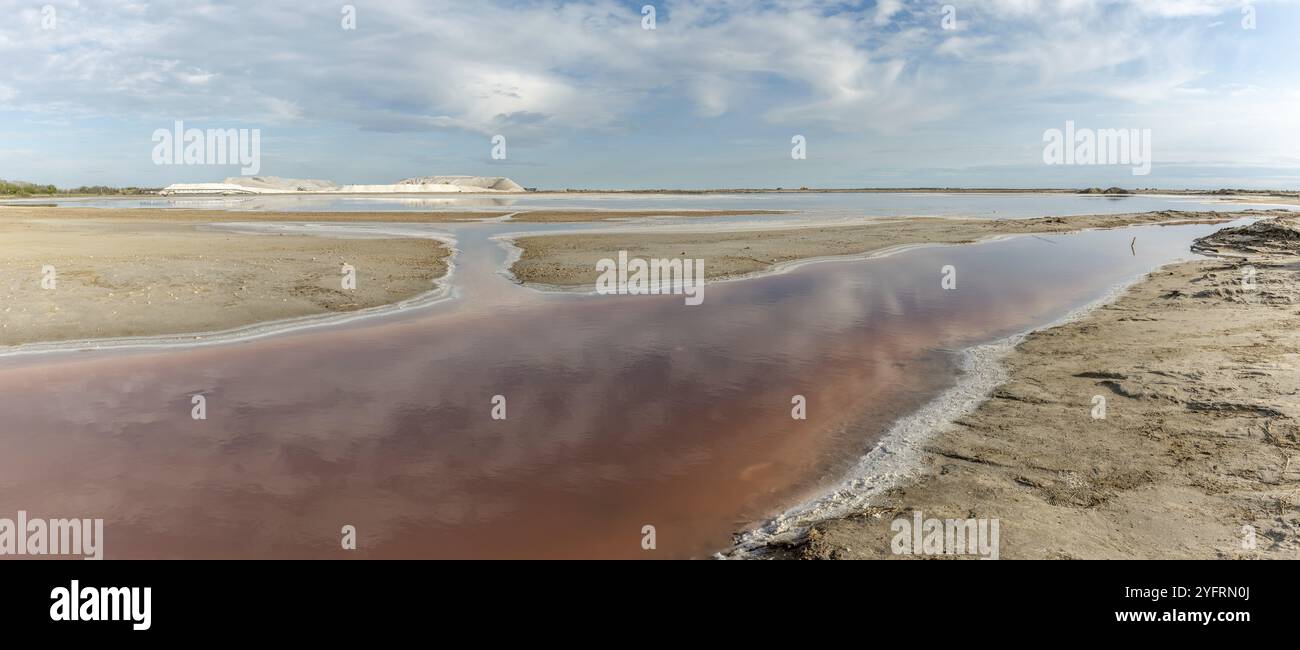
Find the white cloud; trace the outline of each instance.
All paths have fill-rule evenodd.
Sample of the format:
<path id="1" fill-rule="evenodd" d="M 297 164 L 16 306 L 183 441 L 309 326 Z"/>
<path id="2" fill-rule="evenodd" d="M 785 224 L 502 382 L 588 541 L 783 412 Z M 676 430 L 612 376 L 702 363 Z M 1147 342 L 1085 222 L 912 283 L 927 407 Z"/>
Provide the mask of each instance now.
<path id="1" fill-rule="evenodd" d="M 0 11 L 18 18 L 0 23 L 0 108 L 81 117 L 244 121 L 269 124 L 340 125 L 383 131 L 446 129 L 530 136 L 635 130 L 640 114 L 654 106 L 694 119 L 745 120 L 803 130 L 884 133 L 1008 112 L 1077 118 L 1087 110 L 1165 115 L 1173 123 L 1191 121 L 1178 107 L 1208 111 L 1250 108 L 1225 83 L 1206 81 L 1222 60 L 1205 47 L 1211 17 L 1236 25 L 1239 0 L 991 0 L 957 4 L 960 31 L 940 30 L 939 4 L 930 0 L 880 0 L 855 9 L 837 0 L 669 0 L 659 4 L 658 29 L 643 31 L 637 5 L 610 0 L 562 3 L 543 2 L 392 0 L 357 5 L 358 30 L 342 30 L 337 6 L 289 5 L 252 0 L 152 3 L 117 0 L 59 5 L 59 29 L 42 31 L 32 4 L 0 1 Z M 1281 88 L 1261 88 L 1249 101 L 1262 96 L 1280 108 Z M 1281 127 L 1292 118 L 1268 118 Z"/>
<path id="2" fill-rule="evenodd" d="M 987 80 L 1019 96 L 1034 90 L 1020 86 L 1031 69 L 1038 88 L 1059 84 L 1125 99 L 1153 98 L 1195 78 L 1198 71 L 1187 66 L 1189 25 L 1173 30 L 1149 24 L 1152 17 L 1203 16 L 1227 9 L 1229 0 L 995 0 L 959 9 L 961 19 L 985 27 L 958 37 L 940 30 L 931 2 L 879 0 L 869 12 L 853 12 L 830 0 L 667 2 L 655 31 L 641 30 L 638 10 L 612 0 L 562 4 L 443 3 L 403 0 L 358 6 L 358 30 L 343 31 L 332 6 L 302 11 L 259 2 L 151 4 L 121 1 L 63 7 L 55 32 L 36 30 L 37 13 L 27 8 L 22 21 L 0 33 L 0 55 L 10 62 L 5 103 L 16 108 L 94 114 L 148 111 L 170 116 L 213 115 L 253 121 L 321 120 L 381 128 L 428 128 L 429 124 L 492 133 L 505 127 L 538 130 L 615 128 L 648 100 L 680 95 L 697 115 L 716 117 L 747 108 L 748 90 L 765 83 L 781 83 L 781 94 L 763 97 L 758 113 L 769 120 L 819 124 L 844 129 L 905 125 L 942 117 L 978 101 L 984 92 L 971 92 L 970 65 L 995 65 L 1020 72 Z M 1136 61 L 1156 64 L 1155 74 L 1118 82 L 1086 78 Z"/>
<path id="3" fill-rule="evenodd" d="M 873 20 L 876 25 L 887 25 L 895 15 L 903 11 L 903 4 L 901 0 L 877 0 L 877 3 Z"/>

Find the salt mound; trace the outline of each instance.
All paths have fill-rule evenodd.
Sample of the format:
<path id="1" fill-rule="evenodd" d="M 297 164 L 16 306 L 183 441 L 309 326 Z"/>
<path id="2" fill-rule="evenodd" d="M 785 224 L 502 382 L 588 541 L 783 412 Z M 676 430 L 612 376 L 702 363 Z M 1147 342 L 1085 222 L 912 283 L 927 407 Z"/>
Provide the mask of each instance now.
<path id="1" fill-rule="evenodd" d="M 1197 240 L 1192 247 L 1193 251 L 1217 253 L 1227 251 L 1254 253 L 1294 255 L 1300 254 L 1300 224 L 1295 217 L 1287 216 L 1258 221 L 1245 226 L 1223 229 Z"/>
<path id="2" fill-rule="evenodd" d="M 289 179 L 270 176 L 228 177 L 220 183 L 182 183 L 172 184 L 164 188 L 160 193 L 164 195 L 181 194 L 281 194 L 305 192 L 333 192 L 339 190 L 332 181 L 305 179 Z"/>
<path id="3" fill-rule="evenodd" d="M 177 183 L 166 186 L 158 194 L 166 196 L 179 194 L 183 195 L 196 194 L 219 194 L 223 195 L 236 194 L 289 193 L 263 190 L 225 183 Z"/>
<path id="4" fill-rule="evenodd" d="M 330 181 L 324 180 L 283 178 L 271 176 L 237 176 L 224 179 L 222 183 L 226 185 L 232 185 L 254 189 L 277 191 L 287 191 L 310 192 L 329 191 L 334 189 L 338 186 Z"/>
<path id="5" fill-rule="evenodd" d="M 346 185 L 341 187 L 330 181 L 303 179 L 289 179 L 270 176 L 229 177 L 220 183 L 171 184 L 161 191 L 162 195 L 184 194 L 256 194 L 333 193 L 380 194 L 421 193 L 524 192 L 524 188 L 507 177 L 450 176 L 432 176 L 407 179 L 394 184 L 372 185 Z"/>
<path id="6" fill-rule="evenodd" d="M 507 177 L 491 177 L 448 175 L 441 176 L 430 176 L 410 178 L 399 181 L 398 185 L 451 185 L 464 188 L 473 188 L 496 191 L 515 192 L 525 191 L 523 187 Z"/>

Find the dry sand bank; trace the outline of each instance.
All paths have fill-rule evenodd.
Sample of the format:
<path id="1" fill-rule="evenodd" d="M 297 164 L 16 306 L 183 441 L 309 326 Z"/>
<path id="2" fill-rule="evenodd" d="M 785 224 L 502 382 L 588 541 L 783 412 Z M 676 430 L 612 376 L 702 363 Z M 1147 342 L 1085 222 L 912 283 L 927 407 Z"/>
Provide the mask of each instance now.
<path id="1" fill-rule="evenodd" d="M 513 242 L 523 251 L 510 270 L 520 282 L 549 286 L 572 287 L 594 286 L 597 276 L 595 261 L 615 257 L 619 251 L 626 250 L 632 258 L 689 258 L 705 260 L 706 279 L 715 280 L 752 274 L 806 258 L 859 255 L 903 245 L 932 243 L 959 244 L 1001 235 L 1067 232 L 1093 228 L 1109 228 L 1158 223 L 1222 222 L 1248 216 L 1270 216 L 1281 212 L 1224 213 L 1164 211 L 1160 212 L 1006 220 L 923 218 L 886 219 L 864 225 L 813 227 L 736 232 L 617 233 L 523 236 Z"/>
<path id="2" fill-rule="evenodd" d="M 0 218 L 0 349 L 27 343 L 210 332 L 289 318 L 354 311 L 398 302 L 435 289 L 435 280 L 447 274 L 450 249 L 440 241 L 425 239 L 340 239 L 295 235 L 250 235 L 198 230 L 193 225 L 121 223 L 114 220 L 78 221 Z M 344 291 L 340 281 L 344 262 L 356 268 L 356 290 Z M 42 268 L 48 264 L 56 269 L 54 289 L 42 288 Z"/>
<path id="3" fill-rule="evenodd" d="M 1222 253 L 1249 248 L 1247 259 L 1220 259 L 1176 264 L 1157 271 L 1117 300 L 1081 320 L 1031 335 L 1005 361 L 1011 377 L 973 412 L 941 430 L 927 443 L 915 475 L 901 481 L 865 510 L 815 525 L 804 540 L 770 547 L 778 558 L 891 558 L 892 520 L 921 510 L 926 518 L 999 518 L 1002 558 L 1300 558 L 1300 315 L 1300 217 L 1217 234 L 1202 241 L 1197 249 Z M 1092 418 L 1096 394 L 1106 398 L 1106 418 Z M 1256 549 L 1243 548 L 1243 526 L 1254 527 Z M 1255 268 L 1255 288 L 1243 284 L 1247 266 Z"/>

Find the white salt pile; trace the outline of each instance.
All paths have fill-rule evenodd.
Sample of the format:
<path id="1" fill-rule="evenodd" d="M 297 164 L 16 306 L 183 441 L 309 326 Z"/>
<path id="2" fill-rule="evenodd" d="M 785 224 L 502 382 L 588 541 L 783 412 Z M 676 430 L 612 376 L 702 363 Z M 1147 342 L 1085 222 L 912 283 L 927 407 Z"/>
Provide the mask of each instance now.
<path id="1" fill-rule="evenodd" d="M 380 193 L 471 193 L 524 192 L 524 188 L 509 178 L 447 175 L 410 178 L 392 184 L 339 186 L 330 181 L 307 179 L 290 179 L 268 176 L 230 177 L 219 183 L 181 183 L 169 185 L 159 192 L 164 195 L 187 194 L 280 194 L 303 193 L 342 193 L 357 194 Z"/>
<path id="2" fill-rule="evenodd" d="M 509 178 L 503 177 L 454 176 L 427 176 L 401 180 L 398 185 L 451 185 L 467 188 L 479 188 L 485 190 L 512 192 L 523 192 L 524 188 Z"/>

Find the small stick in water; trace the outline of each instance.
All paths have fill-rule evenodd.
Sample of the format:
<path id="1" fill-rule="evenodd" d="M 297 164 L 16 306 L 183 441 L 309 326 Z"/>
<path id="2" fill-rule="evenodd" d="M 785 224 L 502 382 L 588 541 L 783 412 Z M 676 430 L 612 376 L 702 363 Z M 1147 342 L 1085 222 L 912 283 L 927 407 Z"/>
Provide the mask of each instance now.
<path id="1" fill-rule="evenodd" d="M 1136 254 L 1135 247 L 1136 240 L 1136 236 L 1132 238 L 1131 245 L 1130 245 L 1132 253 L 1135 257 Z"/>

